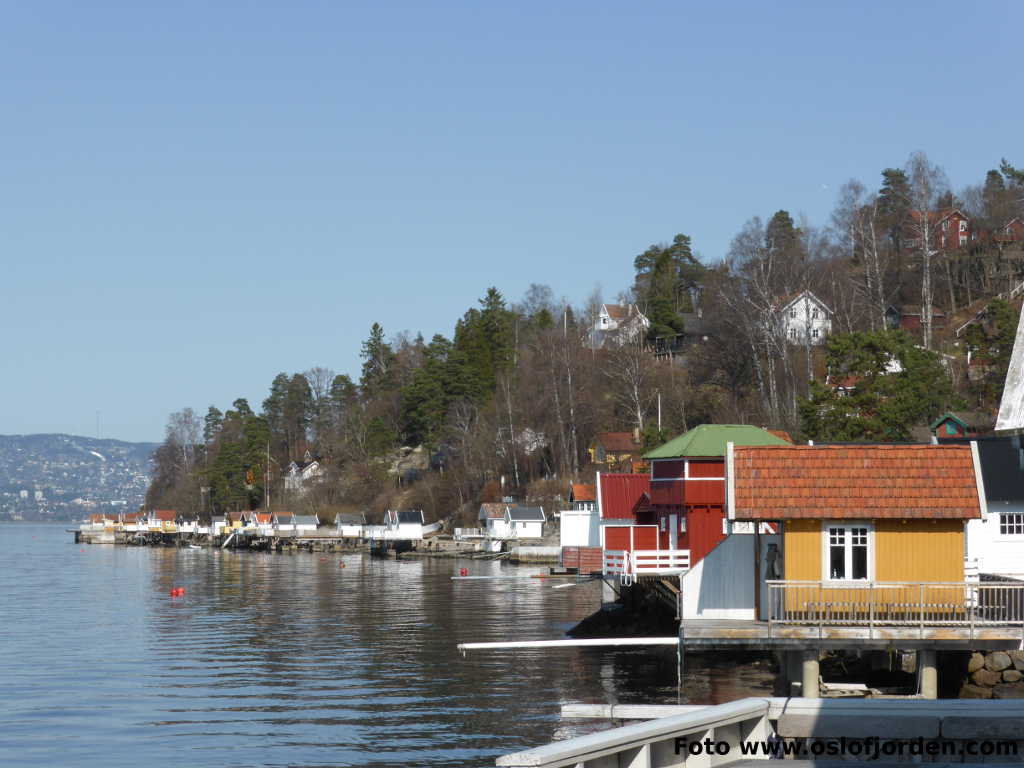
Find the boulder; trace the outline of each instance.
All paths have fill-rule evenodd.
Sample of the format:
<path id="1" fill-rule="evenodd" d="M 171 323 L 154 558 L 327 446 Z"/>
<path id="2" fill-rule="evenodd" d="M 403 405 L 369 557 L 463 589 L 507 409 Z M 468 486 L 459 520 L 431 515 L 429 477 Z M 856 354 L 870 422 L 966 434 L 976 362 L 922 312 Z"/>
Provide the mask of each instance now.
<path id="1" fill-rule="evenodd" d="M 1024 684 L 1018 683 L 1004 683 L 995 686 L 992 692 L 993 698 L 1000 699 L 1024 699 Z"/>
<path id="2" fill-rule="evenodd" d="M 986 656 L 985 663 L 985 668 L 995 672 L 1000 672 L 1007 669 L 1013 665 L 1012 661 L 1009 655 L 1002 651 L 993 651 Z"/>
<path id="3" fill-rule="evenodd" d="M 975 652 L 971 654 L 968 664 L 968 674 L 972 673 L 984 667 L 985 663 L 985 657 L 980 653 Z"/>
<path id="4" fill-rule="evenodd" d="M 1003 671 L 1002 676 L 1004 682 L 1011 683 L 1018 682 L 1024 679 L 1024 674 L 1017 670 L 1012 668 Z"/>
<path id="5" fill-rule="evenodd" d="M 978 685 L 991 687 L 997 685 L 1002 681 L 1002 677 L 1001 673 L 982 668 L 971 674 L 971 680 Z"/>
<path id="6" fill-rule="evenodd" d="M 1014 668 L 1020 671 L 1024 671 L 1024 651 L 1020 650 L 1014 650 L 1007 652 L 1013 662 Z"/>
<path id="7" fill-rule="evenodd" d="M 979 686 L 969 683 L 965 683 L 960 690 L 958 698 L 963 699 L 991 699 L 993 695 L 993 688 Z"/>

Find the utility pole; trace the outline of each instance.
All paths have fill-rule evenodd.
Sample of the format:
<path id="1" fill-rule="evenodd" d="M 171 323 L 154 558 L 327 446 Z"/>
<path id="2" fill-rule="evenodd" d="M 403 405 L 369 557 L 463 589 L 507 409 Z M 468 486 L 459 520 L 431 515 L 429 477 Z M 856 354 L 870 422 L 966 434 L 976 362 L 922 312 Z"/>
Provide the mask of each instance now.
<path id="1" fill-rule="evenodd" d="M 265 474 L 265 512 L 270 513 L 270 443 L 268 440 L 267 445 L 267 458 Z"/>

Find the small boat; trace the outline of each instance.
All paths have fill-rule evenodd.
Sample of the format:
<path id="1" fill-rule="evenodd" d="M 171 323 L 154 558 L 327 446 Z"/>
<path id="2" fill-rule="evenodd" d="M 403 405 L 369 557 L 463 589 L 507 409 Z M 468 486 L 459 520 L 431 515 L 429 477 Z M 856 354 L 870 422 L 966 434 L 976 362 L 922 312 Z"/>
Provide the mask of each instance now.
<path id="1" fill-rule="evenodd" d="M 194 544 L 189 544 L 187 549 L 198 550 L 202 549 L 202 547 L 198 545 Z"/>

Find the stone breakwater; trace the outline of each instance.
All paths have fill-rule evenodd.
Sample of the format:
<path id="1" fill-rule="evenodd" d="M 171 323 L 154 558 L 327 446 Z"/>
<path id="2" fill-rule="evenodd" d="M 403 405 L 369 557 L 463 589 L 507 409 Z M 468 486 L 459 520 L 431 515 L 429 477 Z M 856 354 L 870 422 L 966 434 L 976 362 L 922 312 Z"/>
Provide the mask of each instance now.
<path id="1" fill-rule="evenodd" d="M 995 651 L 984 653 L 976 652 L 970 655 L 967 667 L 967 674 L 959 693 L 959 698 L 986 699 L 1024 699 L 1024 651 L 1015 650 L 1011 651 Z"/>

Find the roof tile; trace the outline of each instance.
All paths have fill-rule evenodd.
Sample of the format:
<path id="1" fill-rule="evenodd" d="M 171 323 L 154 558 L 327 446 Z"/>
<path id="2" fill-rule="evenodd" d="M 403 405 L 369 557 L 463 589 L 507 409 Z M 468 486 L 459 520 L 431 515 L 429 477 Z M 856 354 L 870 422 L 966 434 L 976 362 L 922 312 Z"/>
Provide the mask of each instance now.
<path id="1" fill-rule="evenodd" d="M 781 446 L 735 447 L 734 462 L 735 516 L 740 519 L 836 518 L 872 519 L 879 518 L 980 518 L 980 509 L 971 448 L 965 445 L 860 445 L 856 446 Z"/>

